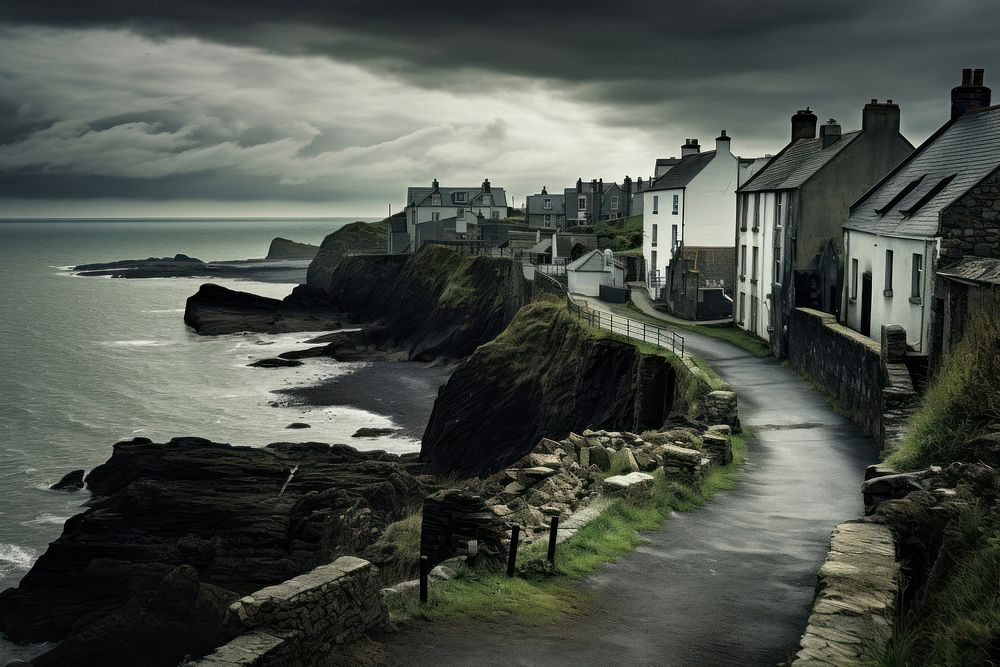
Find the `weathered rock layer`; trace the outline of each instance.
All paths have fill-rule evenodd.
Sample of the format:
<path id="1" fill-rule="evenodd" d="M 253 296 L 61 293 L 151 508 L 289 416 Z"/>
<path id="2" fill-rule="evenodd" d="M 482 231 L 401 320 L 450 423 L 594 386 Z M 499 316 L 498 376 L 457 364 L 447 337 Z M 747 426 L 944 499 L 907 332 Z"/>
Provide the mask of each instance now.
<path id="1" fill-rule="evenodd" d="M 339 327 L 341 315 L 322 290 L 299 284 L 285 299 L 280 300 L 235 290 L 212 284 L 205 284 L 200 287 L 197 293 L 187 299 L 184 317 L 184 322 L 200 334 L 215 335 L 248 331 L 268 333 L 281 333 L 299 331 L 315 331 Z"/>

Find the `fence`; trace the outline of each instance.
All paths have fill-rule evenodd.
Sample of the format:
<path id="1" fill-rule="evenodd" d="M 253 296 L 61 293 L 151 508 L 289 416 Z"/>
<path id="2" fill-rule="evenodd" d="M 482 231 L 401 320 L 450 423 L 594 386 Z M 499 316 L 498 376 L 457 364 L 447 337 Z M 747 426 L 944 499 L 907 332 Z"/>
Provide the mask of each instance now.
<path id="1" fill-rule="evenodd" d="M 559 264 L 538 264 L 534 265 L 535 273 L 542 273 L 551 276 L 566 276 L 566 264 Z"/>
<path id="2" fill-rule="evenodd" d="M 669 350 L 679 357 L 684 357 L 684 337 L 677 334 L 671 330 L 631 319 L 623 316 L 616 316 L 608 312 L 592 309 L 584 303 L 579 303 L 567 294 L 567 305 L 570 313 L 591 325 L 630 339 L 652 344 Z"/>

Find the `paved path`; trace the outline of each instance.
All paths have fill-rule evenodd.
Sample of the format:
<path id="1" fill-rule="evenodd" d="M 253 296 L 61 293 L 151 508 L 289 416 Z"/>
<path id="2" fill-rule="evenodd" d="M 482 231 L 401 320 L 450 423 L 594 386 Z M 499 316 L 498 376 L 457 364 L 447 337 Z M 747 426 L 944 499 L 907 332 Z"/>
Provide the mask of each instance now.
<path id="1" fill-rule="evenodd" d="M 807 619 L 818 569 L 828 548 L 830 532 L 836 523 L 859 516 L 863 510 L 859 490 L 865 465 L 875 460 L 875 446 L 852 423 L 835 413 L 792 372 L 774 360 L 757 358 L 727 343 L 699 334 L 684 332 L 688 349 L 708 360 L 739 395 L 742 421 L 755 432 L 741 481 L 736 489 L 721 493 L 700 508 L 668 518 L 660 530 L 648 535 L 650 542 L 580 584 L 596 598 L 593 610 L 553 627 L 524 627 L 502 623 L 420 624 L 389 639 L 388 662 L 395 665 L 773 665 L 792 656 Z"/>

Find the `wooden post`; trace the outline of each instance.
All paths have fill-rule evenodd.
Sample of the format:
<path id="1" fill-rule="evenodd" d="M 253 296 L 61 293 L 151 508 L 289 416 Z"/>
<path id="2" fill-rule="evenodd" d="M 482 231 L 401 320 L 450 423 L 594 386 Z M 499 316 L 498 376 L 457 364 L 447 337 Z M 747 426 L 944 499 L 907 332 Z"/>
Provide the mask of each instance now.
<path id="1" fill-rule="evenodd" d="M 554 564 L 556 547 L 556 543 L 559 519 L 558 515 L 551 518 L 550 531 L 547 558 L 549 562 Z"/>
<path id="2" fill-rule="evenodd" d="M 429 560 L 427 556 L 423 555 L 420 558 L 419 589 L 419 599 L 422 604 L 426 604 L 428 599 L 428 587 L 429 565 Z"/>
<path id="3" fill-rule="evenodd" d="M 509 547 L 507 570 L 507 577 L 513 577 L 515 573 L 515 569 L 520 529 L 519 525 L 514 525 L 512 528 L 511 539 Z"/>

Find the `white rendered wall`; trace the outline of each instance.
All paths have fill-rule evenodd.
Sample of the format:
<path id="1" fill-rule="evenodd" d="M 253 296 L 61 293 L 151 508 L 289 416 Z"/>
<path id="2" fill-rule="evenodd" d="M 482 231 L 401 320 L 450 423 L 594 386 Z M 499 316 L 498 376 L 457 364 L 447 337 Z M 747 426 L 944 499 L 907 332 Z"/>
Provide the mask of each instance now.
<path id="1" fill-rule="evenodd" d="M 737 262 L 736 292 L 733 296 L 734 321 L 737 326 L 765 340 L 770 341 L 769 327 L 771 323 L 773 281 L 782 279 L 774 276 L 775 238 L 780 246 L 782 236 L 776 225 L 776 198 L 779 193 L 771 192 L 749 193 L 746 231 L 740 230 L 742 205 L 739 201 L 734 216 L 734 228 L 737 232 L 736 252 Z M 783 193 L 783 201 L 781 226 L 787 225 L 789 193 Z M 754 231 L 754 194 L 760 197 L 760 209 L 758 229 Z M 752 282 L 753 250 L 756 246 L 758 250 L 758 268 L 757 283 Z M 754 296 L 758 299 L 758 312 L 756 326 L 751 326 L 751 303 Z M 741 277 L 743 270 L 740 262 L 741 248 L 745 245 L 747 249 L 745 275 Z M 740 313 L 741 297 L 745 305 L 742 319 Z"/>
<path id="2" fill-rule="evenodd" d="M 875 341 L 880 338 L 882 325 L 898 324 L 906 329 L 908 344 L 918 352 L 925 353 L 929 351 L 930 312 L 933 283 L 932 268 L 936 263 L 936 240 L 914 239 L 880 236 L 856 230 L 845 230 L 845 271 L 842 319 L 846 325 L 857 331 L 861 329 L 862 291 L 862 276 L 869 271 L 872 276 L 872 305 L 870 335 Z M 912 254 L 923 254 L 923 265 L 920 303 L 911 302 Z M 892 296 L 885 295 L 886 250 L 893 250 Z M 854 291 L 853 259 L 858 259 L 857 297 L 853 297 Z"/>

